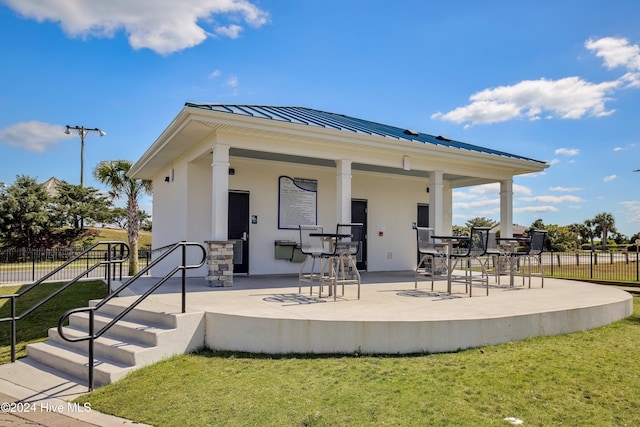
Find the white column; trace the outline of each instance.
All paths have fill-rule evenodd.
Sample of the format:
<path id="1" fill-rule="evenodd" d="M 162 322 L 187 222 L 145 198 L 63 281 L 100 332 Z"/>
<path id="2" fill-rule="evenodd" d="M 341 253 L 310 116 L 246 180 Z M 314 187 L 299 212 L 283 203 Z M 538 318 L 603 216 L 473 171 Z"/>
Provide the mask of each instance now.
<path id="1" fill-rule="evenodd" d="M 213 148 L 212 175 L 212 239 L 218 241 L 226 241 L 228 238 L 228 210 L 229 176 L 229 145 L 215 144 Z"/>
<path id="2" fill-rule="evenodd" d="M 508 180 L 504 180 L 500 182 L 500 237 L 513 237 L 513 179 Z"/>
<path id="3" fill-rule="evenodd" d="M 444 228 L 444 211 L 443 194 L 444 188 L 443 171 L 431 171 L 429 175 L 429 227 L 434 229 L 435 234 L 443 234 L 447 231 Z"/>
<path id="4" fill-rule="evenodd" d="M 352 196 L 351 191 L 351 178 L 352 180 L 351 170 L 352 160 L 338 160 L 336 163 L 336 217 L 337 223 L 351 223 L 351 200 Z"/>

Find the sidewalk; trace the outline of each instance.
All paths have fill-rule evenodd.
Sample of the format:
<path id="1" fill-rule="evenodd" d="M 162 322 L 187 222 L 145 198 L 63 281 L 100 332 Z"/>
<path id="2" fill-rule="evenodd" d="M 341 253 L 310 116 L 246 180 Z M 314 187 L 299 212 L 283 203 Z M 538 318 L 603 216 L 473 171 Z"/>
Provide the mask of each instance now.
<path id="1" fill-rule="evenodd" d="M 40 407 L 40 404 L 18 405 L 8 405 L 18 400 L 1 392 L 0 393 L 0 405 L 2 405 L 2 410 L 0 410 L 0 426 L 7 427 L 30 426 L 71 427 L 96 427 L 96 424 L 92 424 L 87 422 L 72 418 L 57 412 L 53 412 L 53 409 L 60 409 L 58 408 L 52 408 L 48 411 L 46 406 Z"/>
<path id="2" fill-rule="evenodd" d="M 25 358 L 12 363 L 0 365 L 0 423 L 1 427 L 34 426 L 61 427 L 95 427 L 130 426 L 135 425 L 141 427 L 146 425 L 99 412 L 90 407 L 71 403 L 74 398 L 87 393 L 86 384 L 80 384 L 72 379 L 41 365 L 29 361 Z"/>

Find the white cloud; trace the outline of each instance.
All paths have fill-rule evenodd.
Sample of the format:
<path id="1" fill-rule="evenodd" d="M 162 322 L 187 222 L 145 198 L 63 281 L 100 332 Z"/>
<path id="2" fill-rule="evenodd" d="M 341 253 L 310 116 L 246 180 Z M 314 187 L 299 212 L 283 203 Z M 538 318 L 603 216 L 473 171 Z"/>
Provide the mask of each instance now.
<path id="1" fill-rule="evenodd" d="M 608 69 L 621 67 L 628 70 L 623 76 L 613 81 L 594 83 L 575 76 L 551 80 L 543 78 L 536 80 L 525 80 L 513 85 L 484 89 L 470 96 L 468 105 L 456 108 L 446 113 L 439 112 L 432 115 L 431 119 L 440 119 L 458 124 L 466 123 L 465 128 L 470 125 L 495 123 L 516 119 L 540 120 L 542 118 L 579 119 L 587 116 L 600 117 L 611 115 L 616 110 L 606 108 L 606 102 L 610 101 L 611 93 L 620 88 L 640 87 L 640 45 L 631 45 L 626 38 L 605 37 L 597 40 L 589 39 L 584 46 L 602 60 Z"/>
<path id="2" fill-rule="evenodd" d="M 565 192 L 569 192 L 580 191 L 584 189 L 580 187 L 567 187 L 557 186 L 555 187 L 550 187 L 549 189 L 550 191 Z"/>
<path id="3" fill-rule="evenodd" d="M 243 27 L 236 24 L 222 26 L 218 21 L 228 16 L 232 19 L 241 19 L 248 25 L 258 28 L 267 22 L 270 15 L 247 0 L 155 0 L 151 2 L 144 0 L 116 0 L 88 2 L 84 0 L 3 0 L 7 5 L 26 18 L 31 18 L 40 22 L 47 21 L 58 22 L 65 33 L 72 37 L 113 37 L 116 32 L 123 31 L 127 34 L 130 45 L 135 49 L 148 48 L 162 55 L 168 54 L 195 46 L 203 42 L 210 34 L 199 24 L 213 21 L 217 24 L 215 32 L 220 35 L 233 38 L 237 38 Z"/>
<path id="4" fill-rule="evenodd" d="M 640 86 L 640 46 L 636 45 L 630 45 L 628 40 L 624 38 L 606 37 L 596 40 L 589 39 L 585 44 L 586 48 L 595 52 L 596 56 L 602 58 L 606 67 L 610 69 L 621 67 L 628 69 L 628 73 L 623 76 L 621 80 L 625 81 L 628 86 L 635 87 Z"/>
<path id="5" fill-rule="evenodd" d="M 209 78 L 211 79 L 215 79 L 221 76 L 222 72 L 219 70 L 217 69 L 210 73 Z"/>
<path id="6" fill-rule="evenodd" d="M 530 206 L 526 207 L 522 207 L 514 208 L 513 211 L 515 213 L 538 213 L 553 212 L 557 212 L 559 209 L 553 206 Z"/>
<path id="7" fill-rule="evenodd" d="M 574 203 L 578 203 L 584 201 L 582 198 L 575 196 L 568 195 L 560 196 L 544 195 L 540 196 L 521 198 L 520 200 L 528 202 L 544 203 L 549 204 L 556 204 L 568 202 Z"/>
<path id="8" fill-rule="evenodd" d="M 564 148 L 560 148 L 555 150 L 554 154 L 560 154 L 569 156 L 573 156 L 578 155 L 580 151 L 579 149 L 571 148 L 572 149 Z"/>
<path id="9" fill-rule="evenodd" d="M 0 130 L 0 143 L 12 147 L 20 148 L 32 152 L 43 152 L 63 140 L 73 137 L 65 134 L 64 133 L 65 127 L 58 125 L 52 125 L 47 123 L 36 121 L 25 122 L 17 123 Z"/>
<path id="10" fill-rule="evenodd" d="M 604 103 L 609 100 L 608 94 L 621 84 L 617 81 L 596 84 L 585 81 L 577 77 L 567 77 L 559 80 L 550 80 L 544 79 L 523 81 L 511 86 L 503 86 L 483 90 L 470 96 L 470 104 L 445 113 L 439 112 L 430 116 L 434 119 L 440 119 L 457 123 L 469 122 L 473 124 L 485 124 L 501 122 L 519 118 L 525 118 L 531 120 L 539 120 L 543 111 L 547 116 L 565 119 L 577 119 L 587 116 L 601 117 L 612 114 L 615 110 L 607 110 Z"/>
<path id="11" fill-rule="evenodd" d="M 640 201 L 624 201 L 619 203 L 624 206 L 623 212 L 625 212 L 627 222 L 634 223 L 640 223 Z"/>
<path id="12" fill-rule="evenodd" d="M 238 84 L 238 79 L 236 76 L 232 76 L 228 78 L 225 83 L 226 86 L 232 88 L 237 88 Z"/>
<path id="13" fill-rule="evenodd" d="M 610 182 L 614 181 L 617 177 L 615 174 L 614 175 L 610 175 L 603 178 L 603 181 L 606 182 Z"/>
<path id="14" fill-rule="evenodd" d="M 231 25 L 227 26 L 221 26 L 216 28 L 215 30 L 216 34 L 217 34 L 228 37 L 232 39 L 234 39 L 238 38 L 243 28 L 237 25 Z"/>

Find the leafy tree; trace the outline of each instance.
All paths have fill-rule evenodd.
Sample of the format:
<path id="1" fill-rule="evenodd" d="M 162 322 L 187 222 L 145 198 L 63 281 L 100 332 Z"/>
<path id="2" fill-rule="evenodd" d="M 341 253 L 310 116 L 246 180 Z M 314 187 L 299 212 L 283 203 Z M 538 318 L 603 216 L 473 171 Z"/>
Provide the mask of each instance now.
<path id="1" fill-rule="evenodd" d="M 497 223 L 496 221 L 489 219 L 485 217 L 476 217 L 469 220 L 465 223 L 465 226 L 470 229 L 472 227 L 490 227 L 488 228 L 494 227 Z"/>
<path id="2" fill-rule="evenodd" d="M 126 198 L 127 220 L 127 232 L 131 253 L 129 265 L 129 275 L 135 275 L 137 272 L 138 258 L 138 246 L 140 225 L 138 199 L 141 195 L 151 192 L 151 181 L 130 178 L 126 175 L 132 166 L 132 162 L 127 160 L 114 160 L 110 161 L 101 161 L 96 167 L 94 171 L 94 176 L 102 183 L 108 185 L 110 189 L 109 193 L 113 199 Z"/>
<path id="3" fill-rule="evenodd" d="M 578 245 L 577 236 L 573 229 L 575 225 L 567 226 L 560 226 L 553 224 L 545 225 L 542 219 L 538 219 L 533 222 L 528 231 L 530 235 L 531 230 L 543 230 L 547 231 L 547 235 L 545 244 L 546 250 L 557 251 L 567 251 L 575 249 Z"/>
<path id="4" fill-rule="evenodd" d="M 617 231 L 615 227 L 615 220 L 612 214 L 604 212 L 596 215 L 592 221 L 595 226 L 595 233 L 601 235 L 602 249 L 605 250 L 607 249 L 607 245 L 608 233 L 611 232 L 615 233 Z"/>
<path id="5" fill-rule="evenodd" d="M 10 246 L 32 248 L 42 245 L 48 236 L 51 228 L 51 212 L 48 206 L 49 197 L 43 186 L 37 183 L 35 179 L 24 175 L 19 175 L 13 185 L 4 188 L 0 195 L 0 234 L 4 242 Z"/>
<path id="6" fill-rule="evenodd" d="M 110 220 L 112 203 L 108 198 L 100 194 L 99 190 L 91 187 L 83 187 L 62 181 L 57 185 L 58 195 L 53 200 L 53 206 L 60 226 L 70 226 L 79 233 L 83 230 L 84 219 L 93 222 L 104 222 Z"/>
<path id="7" fill-rule="evenodd" d="M 112 214 L 111 222 L 120 227 L 121 228 L 126 229 L 128 226 L 128 217 L 127 210 L 124 208 L 116 207 L 111 210 Z M 138 213 L 139 225 L 140 229 L 147 231 L 151 231 L 151 222 L 150 220 L 151 216 L 146 212 L 141 209 Z"/>
<path id="8" fill-rule="evenodd" d="M 454 225 L 452 227 L 452 232 L 453 236 L 462 236 L 469 235 L 470 231 L 469 227 L 464 226 Z"/>

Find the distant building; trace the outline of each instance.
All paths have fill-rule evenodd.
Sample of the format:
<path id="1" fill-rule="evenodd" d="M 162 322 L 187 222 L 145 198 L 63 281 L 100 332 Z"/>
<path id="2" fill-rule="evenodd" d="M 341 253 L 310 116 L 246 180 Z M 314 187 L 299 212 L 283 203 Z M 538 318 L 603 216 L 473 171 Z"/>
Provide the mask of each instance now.
<path id="1" fill-rule="evenodd" d="M 58 196 L 59 193 L 58 186 L 61 182 L 60 180 L 55 177 L 51 177 L 50 179 L 41 184 L 44 188 L 47 193 L 50 197 L 54 197 Z"/>
<path id="2" fill-rule="evenodd" d="M 512 229 L 512 236 L 508 236 L 511 237 L 524 237 L 527 232 L 529 228 L 529 227 L 513 224 Z M 498 222 L 490 231 L 496 233 L 500 231 L 500 225 Z"/>

